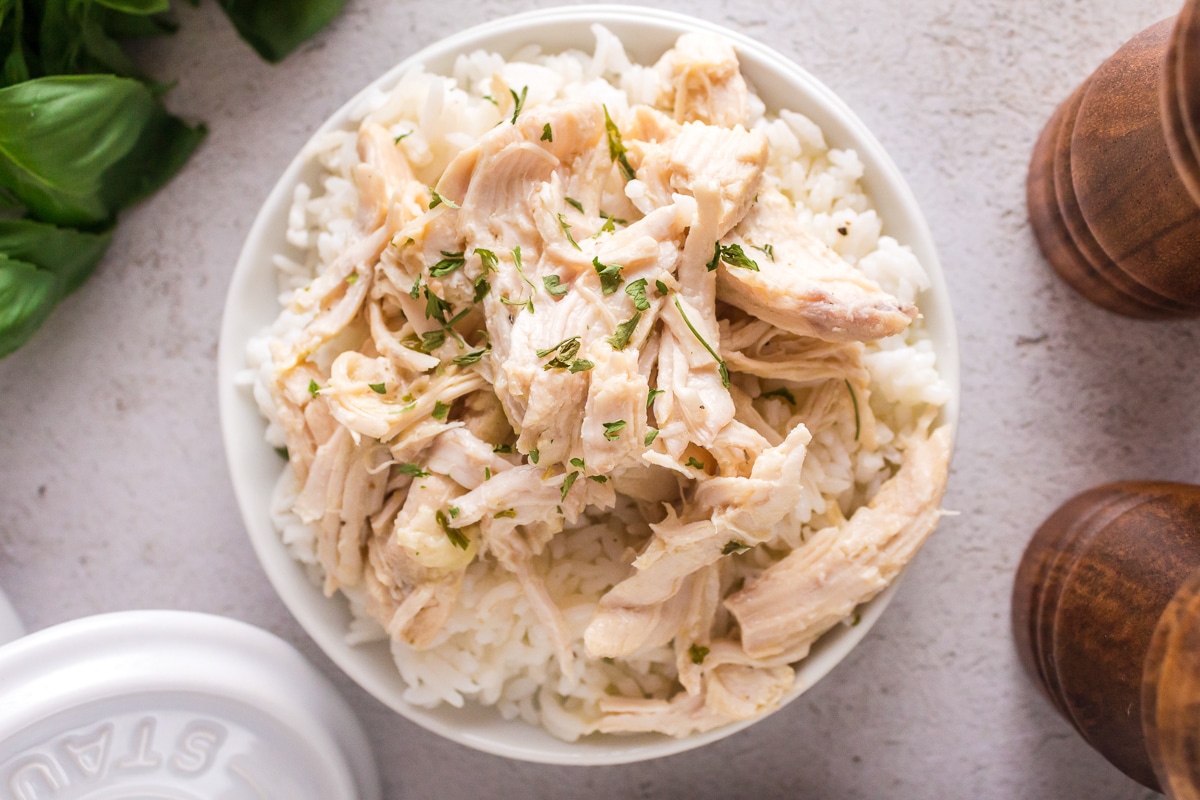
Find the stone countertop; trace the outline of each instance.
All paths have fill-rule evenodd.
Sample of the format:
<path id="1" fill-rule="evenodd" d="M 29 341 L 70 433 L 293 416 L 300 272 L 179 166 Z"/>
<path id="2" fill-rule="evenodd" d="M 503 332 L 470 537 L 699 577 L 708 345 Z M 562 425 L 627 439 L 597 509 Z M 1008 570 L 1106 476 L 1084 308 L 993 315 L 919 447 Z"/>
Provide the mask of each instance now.
<path id="1" fill-rule="evenodd" d="M 181 7 L 182 29 L 173 40 L 146 44 L 141 55 L 152 75 L 178 81 L 169 105 L 210 125 L 210 137 L 178 177 L 151 200 L 125 213 L 108 256 L 91 280 L 61 306 L 27 347 L 0 363 L 0 580 L 30 631 L 93 613 L 136 608 L 178 608 L 228 615 L 264 627 L 295 643 L 343 691 L 373 737 L 388 797 L 907 798 L 941 797 L 1126 799 L 1148 796 L 1088 748 L 1037 694 L 1017 663 L 1009 631 L 1009 593 L 1016 562 L 1034 529 L 1061 501 L 1093 484 L 1125 478 L 1196 480 L 1200 452 L 1187 432 L 1200 430 L 1199 323 L 1148 324 L 1111 316 L 1080 299 L 1051 273 L 1034 245 L 1024 207 L 1024 176 L 1033 141 L 1056 104 L 1126 39 L 1179 7 L 1168 0 L 1119 0 L 1101 5 L 1059 0 L 914 0 L 824 4 L 714 0 L 659 3 L 745 32 L 795 59 L 847 101 L 877 135 L 909 181 L 930 222 L 946 273 L 960 331 L 963 371 L 961 426 L 945 507 L 955 510 L 921 552 L 883 620 L 841 666 L 790 707 L 747 730 L 699 751 L 631 766 L 575 769 L 511 762 L 450 744 L 397 716 L 346 679 L 303 633 L 265 580 L 246 538 L 227 477 L 216 406 L 216 353 L 224 295 L 242 241 L 267 191 L 315 126 L 369 80 L 413 51 L 464 26 L 549 3 L 451 0 L 429 3 L 351 0 L 343 17 L 279 66 L 266 65 L 241 43 L 213 3 Z"/>

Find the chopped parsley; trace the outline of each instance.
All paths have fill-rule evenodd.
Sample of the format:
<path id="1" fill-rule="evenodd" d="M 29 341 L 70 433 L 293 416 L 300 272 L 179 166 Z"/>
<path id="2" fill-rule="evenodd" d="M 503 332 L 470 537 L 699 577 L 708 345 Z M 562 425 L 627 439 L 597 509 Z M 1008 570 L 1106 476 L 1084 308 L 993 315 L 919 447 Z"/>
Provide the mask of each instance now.
<path id="1" fill-rule="evenodd" d="M 602 423 L 605 430 L 604 436 L 606 440 L 612 441 L 618 438 L 621 430 L 625 428 L 627 424 L 625 420 L 615 420 L 617 421 Z"/>
<path id="2" fill-rule="evenodd" d="M 581 470 L 586 469 L 586 465 L 584 459 L 577 457 L 570 459 L 569 463 L 574 466 Z"/>
<path id="3" fill-rule="evenodd" d="M 570 364 L 569 371 L 572 374 L 590 370 L 595 366 L 594 362 L 585 359 L 577 358 Z"/>
<path id="4" fill-rule="evenodd" d="M 386 383 L 375 383 L 371 384 L 368 384 L 369 388 L 376 393 L 381 395 L 386 394 L 387 390 Z"/>
<path id="5" fill-rule="evenodd" d="M 650 304 L 646 296 L 647 279 L 642 278 L 627 284 L 625 288 L 625 292 L 633 301 L 635 308 L 641 311 L 646 311 L 650 309 Z"/>
<path id="6" fill-rule="evenodd" d="M 709 648 L 693 643 L 689 649 L 689 656 L 692 663 L 698 665 L 702 664 L 706 657 L 710 652 Z"/>
<path id="7" fill-rule="evenodd" d="M 768 243 L 758 248 L 761 250 L 769 257 L 772 262 L 776 261 L 775 260 L 774 249 L 772 244 Z"/>
<path id="8" fill-rule="evenodd" d="M 500 444 L 493 447 L 493 453 L 508 454 L 513 454 L 513 449 L 512 445 L 506 444 Z"/>
<path id="9" fill-rule="evenodd" d="M 481 97 L 485 100 L 492 103 L 494 105 L 498 105 L 498 101 L 490 94 L 486 94 Z"/>
<path id="10" fill-rule="evenodd" d="M 394 138 L 394 144 L 398 144 L 400 141 L 409 136 L 414 132 L 410 130 L 395 137 Z"/>
<path id="11" fill-rule="evenodd" d="M 359 276 L 357 272 L 354 272 L 345 278 L 345 283 L 349 285 L 353 285 L 357 283 Z"/>
<path id="12" fill-rule="evenodd" d="M 648 393 L 647 406 L 648 410 L 652 404 L 654 400 L 657 396 L 665 393 L 665 390 L 654 388 L 656 389 L 650 389 Z"/>
<path id="13" fill-rule="evenodd" d="M 624 350 L 627 345 L 639 322 L 642 315 L 642 311 L 637 311 L 632 318 L 618 325 L 613 335 L 605 339 L 615 350 Z"/>
<path id="14" fill-rule="evenodd" d="M 514 102 L 514 108 L 511 120 L 512 124 L 515 124 L 518 117 L 522 110 L 528 94 L 528 86 L 524 86 L 519 95 L 514 89 L 509 90 Z"/>
<path id="15" fill-rule="evenodd" d="M 730 540 L 723 546 L 721 553 L 723 555 L 730 555 L 732 554 L 739 555 L 746 552 L 752 548 L 750 546 L 735 540 Z"/>
<path id="16" fill-rule="evenodd" d="M 570 232 L 572 226 L 567 222 L 564 214 L 560 213 L 557 216 L 560 227 L 567 239 L 574 248 L 581 251 L 580 245 L 575 240 Z"/>
<path id="17" fill-rule="evenodd" d="M 579 200 L 569 197 L 564 197 L 565 201 L 570 205 L 575 208 L 581 213 L 586 213 L 584 208 L 582 204 Z"/>
<path id="18" fill-rule="evenodd" d="M 429 477 L 430 473 L 424 470 L 416 463 L 408 462 L 397 465 L 396 470 L 400 473 L 415 478 Z"/>
<path id="19" fill-rule="evenodd" d="M 282 459 L 286 461 L 290 461 L 290 455 L 288 449 L 285 447 L 278 447 L 273 449 L 278 456 Z"/>
<path id="20" fill-rule="evenodd" d="M 793 406 L 797 406 L 797 400 L 791 391 L 783 386 L 779 388 L 762 393 L 759 397 L 766 398 L 776 397 L 784 400 Z"/>
<path id="21" fill-rule="evenodd" d="M 457 366 L 468 366 L 478 363 L 491 349 L 490 345 L 483 348 L 483 349 L 458 356 L 452 359 L 452 363 Z"/>
<path id="22" fill-rule="evenodd" d="M 457 252 L 441 251 L 442 259 L 430 268 L 430 277 L 441 277 L 446 275 L 461 267 L 465 264 L 464 252 Z"/>
<path id="23" fill-rule="evenodd" d="M 409 296 L 413 299 L 418 299 L 420 295 L 421 287 L 421 278 L 422 277 L 418 276 L 411 289 L 409 292 Z"/>
<path id="24" fill-rule="evenodd" d="M 605 124 L 611 161 L 618 164 L 621 172 L 627 181 L 634 179 L 636 174 L 627 159 L 626 148 L 622 142 L 620 132 L 610 115 L 606 106 L 604 106 Z"/>
<path id="25" fill-rule="evenodd" d="M 497 271 L 498 259 L 493 251 L 481 248 L 476 248 L 473 253 L 480 256 L 481 261 L 484 271 Z"/>
<path id="26" fill-rule="evenodd" d="M 536 287 L 528 278 L 523 271 L 521 253 L 521 249 L 519 245 L 511 251 L 513 258 L 515 267 L 522 278 L 528 285 L 536 291 Z"/>
<path id="27" fill-rule="evenodd" d="M 724 387 L 728 388 L 730 384 L 728 369 L 726 363 L 701 335 L 688 318 L 677 296 L 674 303 L 686 325 L 698 340 L 716 361 L 718 365 L 718 370 Z"/>
<path id="28" fill-rule="evenodd" d="M 603 484 L 607 483 L 608 479 L 605 475 L 592 475 L 591 476 L 587 476 L 589 480 L 591 480 L 599 484 Z"/>
<path id="29" fill-rule="evenodd" d="M 591 238 L 596 239 L 602 234 L 615 232 L 614 218 L 601 211 L 601 216 L 606 220 L 603 224 Z"/>
<path id="30" fill-rule="evenodd" d="M 664 282 L 660 280 L 656 280 L 655 283 L 656 288 L 660 296 L 664 296 L 668 294 L 669 290 L 667 286 Z"/>
<path id="31" fill-rule="evenodd" d="M 700 470 L 704 470 L 704 464 L 697 459 L 693 456 L 688 458 L 686 462 L 686 466 L 692 467 Z"/>
<path id="32" fill-rule="evenodd" d="M 544 358 L 553 354 L 552 360 L 542 367 L 546 370 L 553 369 L 568 369 L 575 358 L 580 348 L 580 336 L 572 336 L 562 341 L 550 348 L 536 351 L 537 358 Z"/>
<path id="33" fill-rule="evenodd" d="M 490 480 L 492 476 L 492 471 L 491 473 L 490 467 L 484 467 L 484 480 L 486 481 Z"/>
<path id="34" fill-rule="evenodd" d="M 543 141 L 553 142 L 553 135 L 552 128 L 549 122 L 544 125 L 542 134 L 540 140 Z"/>
<path id="35" fill-rule="evenodd" d="M 551 295 L 556 297 L 565 295 L 568 291 L 568 287 L 561 283 L 561 278 L 557 275 L 548 275 L 543 277 L 543 284 L 547 292 Z"/>
<path id="36" fill-rule="evenodd" d="M 741 246 L 737 244 L 722 245 L 718 241 L 714 245 L 714 256 L 706 265 L 709 272 L 716 269 L 719 262 L 723 261 L 729 265 L 754 271 L 759 271 L 758 264 L 747 256 Z"/>
<path id="37" fill-rule="evenodd" d="M 448 302 L 441 298 L 427 286 L 424 286 L 423 291 L 426 301 L 425 313 L 426 317 L 434 319 L 441 323 L 445 324 L 446 320 L 445 313 L 452 310 L 452 306 Z"/>
<path id="38" fill-rule="evenodd" d="M 452 506 L 448 508 L 450 517 L 453 519 L 458 517 L 460 513 L 460 509 L 456 506 Z"/>
<path id="39" fill-rule="evenodd" d="M 431 200 L 428 207 L 431 210 L 435 208 L 439 205 L 444 204 L 448 207 L 454 209 L 460 209 L 460 205 L 440 195 L 436 190 L 430 187 L 431 196 Z"/>
<path id="40" fill-rule="evenodd" d="M 435 406 L 431 414 L 434 419 L 441 420 L 445 420 L 451 407 L 451 406 L 440 401 L 436 401 Z"/>
<path id="41" fill-rule="evenodd" d="M 649 428 L 644 438 L 644 446 L 649 447 L 657 437 L 659 433 L 659 430 L 654 428 Z"/>
<path id="42" fill-rule="evenodd" d="M 861 420 L 856 394 L 850 381 L 845 378 L 845 384 L 849 392 L 854 407 L 855 423 L 855 431 L 854 440 L 858 441 L 860 436 Z"/>
<path id="43" fill-rule="evenodd" d="M 562 485 L 561 494 L 561 499 L 564 500 L 567 494 L 579 476 L 580 472 L 574 471 L 567 474 Z"/>
<path id="44" fill-rule="evenodd" d="M 469 540 L 465 534 L 459 529 L 451 527 L 445 514 L 440 510 L 435 513 L 435 519 L 452 544 L 462 550 L 467 550 L 470 544 Z"/>
<path id="45" fill-rule="evenodd" d="M 601 263 L 597 256 L 593 260 L 593 266 L 600 279 L 603 294 L 606 295 L 616 292 L 621 285 L 622 281 L 621 274 L 622 266 L 615 263 L 606 265 Z"/>
<path id="46" fill-rule="evenodd" d="M 445 330 L 435 330 L 419 335 L 413 334 L 404 338 L 401 343 L 411 348 L 419 350 L 424 353 L 430 353 L 444 344 L 445 340 Z"/>
<path id="47" fill-rule="evenodd" d="M 507 509 L 502 511 L 496 512 L 492 517 L 496 519 L 507 518 L 516 518 L 517 512 L 513 509 Z"/>
<path id="48" fill-rule="evenodd" d="M 529 459 L 532 464 L 537 465 L 539 461 L 540 454 L 538 449 L 534 449 L 529 452 Z"/>
<path id="49" fill-rule="evenodd" d="M 308 391 L 311 396 L 315 398 L 321 392 L 321 387 L 311 378 L 308 387 Z"/>
<path id="50" fill-rule="evenodd" d="M 490 291 L 491 287 L 490 283 L 486 280 L 482 273 L 474 280 L 474 288 L 473 303 L 479 303 Z"/>

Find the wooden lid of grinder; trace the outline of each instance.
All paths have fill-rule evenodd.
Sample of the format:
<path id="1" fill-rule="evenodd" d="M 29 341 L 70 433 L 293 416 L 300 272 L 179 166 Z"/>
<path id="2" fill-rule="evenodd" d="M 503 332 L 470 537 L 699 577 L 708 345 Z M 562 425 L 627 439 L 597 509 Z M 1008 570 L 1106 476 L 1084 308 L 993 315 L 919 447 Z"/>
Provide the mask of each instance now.
<path id="1" fill-rule="evenodd" d="M 1200 135 L 1200 75 L 1200 0 L 1190 0 L 1177 20 L 1164 20 L 1132 38 L 1088 78 L 1052 117 L 1034 150 L 1027 182 L 1027 199 L 1033 231 L 1046 258 L 1065 281 L 1096 304 L 1123 315 L 1152 319 L 1168 319 L 1200 315 Z"/>
<path id="2" fill-rule="evenodd" d="M 1023 665 L 1053 704 L 1084 739 L 1126 775 L 1155 790 L 1168 783 L 1155 774 L 1142 725 L 1144 695 L 1157 709 L 1174 708 L 1200 681 L 1198 677 L 1182 688 L 1173 685 L 1164 695 L 1162 679 L 1152 676 L 1153 689 L 1144 688 L 1144 672 L 1156 627 L 1181 586 L 1200 570 L 1200 487 L 1176 483 L 1122 482 L 1094 488 L 1068 501 L 1044 522 L 1029 544 L 1018 569 L 1013 594 L 1013 632 Z M 1175 716 L 1165 711 L 1152 715 L 1156 730 L 1175 730 Z M 1173 658 L 1154 674 L 1171 677 L 1183 662 Z M 1164 753 L 1175 754 L 1180 747 L 1164 739 Z M 1190 706 L 1200 704 L 1199 693 L 1190 695 Z M 1200 636 L 1200 624 L 1188 629 Z"/>

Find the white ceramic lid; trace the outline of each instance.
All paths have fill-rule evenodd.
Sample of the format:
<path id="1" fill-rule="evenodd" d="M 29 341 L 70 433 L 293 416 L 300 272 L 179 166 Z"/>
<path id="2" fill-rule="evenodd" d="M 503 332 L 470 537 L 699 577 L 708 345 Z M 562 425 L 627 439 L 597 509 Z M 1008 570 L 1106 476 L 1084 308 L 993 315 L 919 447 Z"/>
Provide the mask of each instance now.
<path id="1" fill-rule="evenodd" d="M 44 630 L 0 647 L 0 798 L 19 800 L 264 800 L 380 800 L 380 789 L 369 742 L 347 705 L 330 683 L 287 643 L 255 627 L 221 617 L 176 611 L 135 611 L 89 617 Z"/>
<path id="2" fill-rule="evenodd" d="M 24 635 L 24 628 L 19 618 L 4 593 L 0 590 L 0 645 L 6 644 Z"/>

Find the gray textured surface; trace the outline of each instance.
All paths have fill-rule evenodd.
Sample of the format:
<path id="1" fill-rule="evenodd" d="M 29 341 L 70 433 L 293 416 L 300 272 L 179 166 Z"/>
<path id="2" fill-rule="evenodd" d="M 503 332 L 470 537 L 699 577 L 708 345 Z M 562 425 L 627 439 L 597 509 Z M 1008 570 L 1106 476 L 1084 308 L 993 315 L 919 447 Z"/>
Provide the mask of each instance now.
<path id="1" fill-rule="evenodd" d="M 1177 9 L 1171 0 L 1117 0 L 1108 4 L 1031 0 L 803 3 L 705 0 L 661 4 L 739 29 L 793 57 L 843 97 L 878 135 L 912 185 L 929 219 L 945 266 L 960 329 L 963 363 L 962 424 L 946 506 L 962 513 L 946 520 L 918 558 L 892 607 L 862 645 L 830 676 L 789 708 L 741 734 L 699 751 L 635 766 L 574 770 L 506 762 L 442 741 L 393 714 L 344 678 L 304 635 L 266 583 L 243 532 L 226 475 L 215 401 L 217 332 L 228 278 L 253 215 L 279 173 L 316 125 L 355 91 L 400 58 L 460 27 L 548 3 L 445 0 L 433 4 L 351 0 L 345 16 L 283 65 L 266 66 L 238 41 L 212 3 L 184 9 L 181 35 L 143 51 L 153 75 L 180 80 L 170 99 L 174 108 L 210 123 L 211 137 L 181 175 L 151 201 L 125 214 L 110 255 L 90 282 L 58 310 L 32 344 L 0 364 L 0 582 L 31 630 L 95 612 L 156 607 L 223 613 L 265 627 L 289 639 L 337 682 L 373 734 L 389 798 L 517 797 L 1134 798 L 1148 795 L 1089 750 L 1036 694 L 1016 663 L 1008 628 L 1010 579 L 1027 537 L 1056 504 L 1090 485 L 1119 478 L 1195 479 L 1200 466 L 1197 345 L 1200 323 L 1146 324 L 1115 318 L 1086 304 L 1052 276 L 1036 251 L 1025 215 L 1023 181 L 1029 150 L 1051 108 L 1125 39 Z"/>

